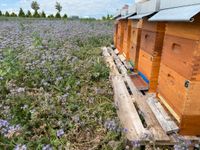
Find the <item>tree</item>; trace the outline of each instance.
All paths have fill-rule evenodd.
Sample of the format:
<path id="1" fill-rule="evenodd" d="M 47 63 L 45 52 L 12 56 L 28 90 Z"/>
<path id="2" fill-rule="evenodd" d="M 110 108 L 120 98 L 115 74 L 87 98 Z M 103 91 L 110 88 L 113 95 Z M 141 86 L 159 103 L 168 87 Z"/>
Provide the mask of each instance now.
<path id="1" fill-rule="evenodd" d="M 55 16 L 55 18 L 61 18 L 61 16 L 59 12 L 57 12 Z"/>
<path id="2" fill-rule="evenodd" d="M 8 11 L 6 11 L 5 14 L 6 17 L 9 17 L 10 15 Z"/>
<path id="3" fill-rule="evenodd" d="M 58 11 L 55 16 L 57 18 L 61 18 L 60 12 L 62 11 L 62 7 L 60 3 L 56 2 L 55 9 Z"/>
<path id="4" fill-rule="evenodd" d="M 69 18 L 68 17 L 67 14 L 64 14 L 63 17 L 65 19 Z"/>
<path id="5" fill-rule="evenodd" d="M 0 16 L 2 16 L 3 15 L 1 10 L 0 12 Z"/>
<path id="6" fill-rule="evenodd" d="M 37 1 L 33 1 L 31 4 L 31 8 L 35 11 L 33 15 L 33 17 L 40 17 L 40 16 L 38 12 L 38 11 L 40 8 L 39 3 L 38 5 Z"/>
<path id="7" fill-rule="evenodd" d="M 54 15 L 52 14 L 47 17 L 49 18 L 54 18 Z"/>
<path id="8" fill-rule="evenodd" d="M 17 17 L 17 14 L 13 12 L 12 12 L 10 16 L 13 17 Z"/>
<path id="9" fill-rule="evenodd" d="M 20 8 L 18 16 L 21 17 L 25 17 L 25 14 L 22 8 Z"/>
<path id="10" fill-rule="evenodd" d="M 62 11 L 62 7 L 60 3 L 56 2 L 56 3 L 55 7 L 58 12 L 60 13 Z"/>
<path id="11" fill-rule="evenodd" d="M 31 10 L 28 10 L 26 16 L 27 17 L 32 17 L 32 15 L 30 11 Z"/>
<path id="12" fill-rule="evenodd" d="M 44 11 L 42 11 L 41 17 L 44 18 L 46 18 L 46 15 Z"/>

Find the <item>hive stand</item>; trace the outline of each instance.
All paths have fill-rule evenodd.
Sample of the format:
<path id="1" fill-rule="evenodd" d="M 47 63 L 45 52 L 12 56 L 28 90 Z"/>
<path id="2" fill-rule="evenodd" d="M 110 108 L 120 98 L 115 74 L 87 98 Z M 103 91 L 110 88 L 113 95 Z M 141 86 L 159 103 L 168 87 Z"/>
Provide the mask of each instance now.
<path id="1" fill-rule="evenodd" d="M 177 124 L 158 100 L 154 94 L 148 94 L 144 95 L 136 88 L 127 72 L 127 68 L 124 64 L 116 54 L 114 50 L 109 47 L 102 48 L 104 57 L 106 62 L 110 69 L 110 78 L 113 86 L 114 94 L 114 101 L 117 108 L 117 112 L 121 122 L 122 126 L 126 129 L 125 133 L 129 144 L 133 146 L 132 144 L 136 142 L 140 145 L 149 146 L 162 146 L 166 145 L 171 146 L 178 144 L 181 140 L 183 143 L 189 141 L 191 142 L 191 147 L 194 147 L 195 144 L 199 144 L 200 138 L 197 137 L 181 136 L 177 134 L 178 128 Z"/>

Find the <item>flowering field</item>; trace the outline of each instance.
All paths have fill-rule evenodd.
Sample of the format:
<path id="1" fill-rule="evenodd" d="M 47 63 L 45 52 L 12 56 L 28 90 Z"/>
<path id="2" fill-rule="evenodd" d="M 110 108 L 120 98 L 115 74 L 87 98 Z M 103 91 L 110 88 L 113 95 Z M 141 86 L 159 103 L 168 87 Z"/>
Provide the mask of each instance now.
<path id="1" fill-rule="evenodd" d="M 0 149 L 13 149 L 20 150 L 33 149 L 42 150 L 65 149 L 76 150 L 117 149 L 121 150 L 123 145 L 123 138 L 122 133 L 123 131 L 119 125 L 115 108 L 112 101 L 113 97 L 112 89 L 109 80 L 109 70 L 104 63 L 100 47 L 111 43 L 112 39 L 112 22 L 85 21 L 41 20 L 11 20 L 9 21 L 1 21 L 0 26 L 0 124 Z"/>

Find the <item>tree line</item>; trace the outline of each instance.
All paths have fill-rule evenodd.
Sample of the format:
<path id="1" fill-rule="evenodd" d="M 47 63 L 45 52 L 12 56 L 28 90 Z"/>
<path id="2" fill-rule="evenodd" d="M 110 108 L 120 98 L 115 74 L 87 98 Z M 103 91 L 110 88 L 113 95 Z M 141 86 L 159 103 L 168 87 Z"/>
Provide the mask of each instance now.
<path id="1" fill-rule="evenodd" d="M 19 14 L 13 13 L 15 12 L 9 13 L 7 10 L 4 14 L 0 9 L 0 16 L 11 17 L 25 17 L 32 18 L 30 17 L 35 18 L 68 18 L 67 14 L 64 14 L 62 17 L 60 13 L 62 11 L 62 7 L 60 3 L 58 2 L 56 2 L 55 7 L 55 8 L 57 11 L 56 15 L 55 16 L 52 14 L 51 14 L 47 16 L 45 12 L 44 11 L 40 12 L 39 13 L 40 6 L 38 2 L 37 1 L 33 1 L 31 4 L 31 7 L 34 11 L 33 15 L 29 9 L 26 14 L 22 8 L 20 8 L 20 9 L 18 13 Z"/>

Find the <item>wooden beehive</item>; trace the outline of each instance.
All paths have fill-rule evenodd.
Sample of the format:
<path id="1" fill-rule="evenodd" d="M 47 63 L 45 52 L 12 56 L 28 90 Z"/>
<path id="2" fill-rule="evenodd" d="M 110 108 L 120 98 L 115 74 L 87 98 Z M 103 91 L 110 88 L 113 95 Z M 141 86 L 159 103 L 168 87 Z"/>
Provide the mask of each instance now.
<path id="1" fill-rule="evenodd" d="M 118 25 L 117 40 L 117 48 L 121 54 L 122 52 L 123 54 L 123 47 L 124 33 L 124 29 L 126 24 L 126 20 L 122 20 L 124 19 L 118 21 Z"/>
<path id="2" fill-rule="evenodd" d="M 140 51 L 139 57 L 138 70 L 138 71 L 143 74 L 148 81 L 149 85 L 149 92 L 156 92 L 157 88 L 158 81 L 158 77 L 160 65 L 161 56 L 162 50 L 163 42 L 165 31 L 165 23 L 159 22 L 148 22 L 146 17 L 143 20 L 141 31 Z"/>
<path id="3" fill-rule="evenodd" d="M 114 47 L 117 47 L 117 42 L 118 28 L 118 22 L 116 20 L 114 27 L 114 40 L 113 38 L 114 43 Z"/>
<path id="4" fill-rule="evenodd" d="M 129 24 L 131 29 L 130 30 L 130 34 L 129 41 L 128 41 L 130 44 L 128 48 L 127 49 L 127 55 L 129 56 L 130 60 L 133 64 L 134 65 L 134 69 L 137 70 L 138 68 L 138 60 L 139 56 L 140 42 L 141 34 L 142 20 L 129 20 Z"/>
<path id="5" fill-rule="evenodd" d="M 159 76 L 158 94 L 163 103 L 173 115 L 180 123 L 180 134 L 185 135 L 200 135 L 200 81 L 200 27 L 199 16 L 194 23 L 186 23 L 170 22 L 166 24 L 166 34 L 164 40 L 160 71 Z"/>

